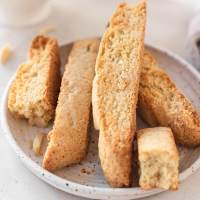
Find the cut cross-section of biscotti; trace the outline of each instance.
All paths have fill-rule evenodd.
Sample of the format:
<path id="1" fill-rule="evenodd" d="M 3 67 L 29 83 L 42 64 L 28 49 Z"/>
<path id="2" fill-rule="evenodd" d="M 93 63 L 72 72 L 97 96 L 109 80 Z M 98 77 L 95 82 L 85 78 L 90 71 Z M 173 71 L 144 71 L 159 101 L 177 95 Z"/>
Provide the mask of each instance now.
<path id="1" fill-rule="evenodd" d="M 145 52 L 143 59 L 143 66 L 141 74 L 140 82 L 139 95 L 139 103 L 138 101 L 139 112 L 144 120 L 152 126 L 166 126 L 171 128 L 177 142 L 183 145 L 192 146 L 200 145 L 200 117 L 191 103 L 181 92 L 176 86 L 166 73 L 159 67 L 154 58 L 149 52 Z"/>
<path id="2" fill-rule="evenodd" d="M 138 145 L 138 152 L 140 171 L 139 169 L 140 175 L 139 184 L 142 189 L 160 188 L 167 189 L 177 189 L 179 182 L 179 174 L 178 170 L 179 164 L 179 156 L 174 139 L 173 134 L 170 128 L 160 127 L 150 128 L 143 129 L 138 131 L 137 139 Z"/>
<path id="3" fill-rule="evenodd" d="M 48 146 L 46 152 L 44 156 L 43 165 L 44 168 L 51 171 L 73 164 L 80 162 L 84 157 L 86 153 L 88 140 L 87 130 L 89 121 L 92 87 L 92 82 L 94 77 L 95 67 L 95 63 L 99 45 L 99 41 L 94 39 L 95 40 L 86 40 L 75 42 L 73 46 L 68 59 L 68 63 L 66 64 L 64 74 L 62 80 L 56 113 L 53 129 L 49 134 L 49 140 Z"/>
<path id="4" fill-rule="evenodd" d="M 136 125 L 136 106 L 138 97 L 138 93 L 141 65 L 141 60 L 143 55 L 144 37 L 146 14 L 146 1 L 141 1 L 136 5 L 132 6 L 125 3 L 119 5 L 116 11 L 113 15 L 109 23 L 109 26 L 102 38 L 96 64 L 95 90 L 96 92 L 96 107 L 99 117 L 100 131 L 98 148 L 99 146 L 99 156 L 104 174 L 109 184 L 114 187 L 127 187 L 131 185 L 131 176 L 132 170 L 131 166 L 132 162 L 132 141 L 134 136 Z"/>
<path id="5" fill-rule="evenodd" d="M 60 84 L 60 66 L 59 49 L 58 44 L 56 39 L 51 38 L 40 35 L 35 38 L 32 42 L 29 52 L 29 56 L 27 62 L 21 65 L 17 71 L 16 76 L 10 87 L 8 98 L 8 109 L 14 116 L 28 119 L 29 123 L 33 125 L 42 126 L 47 126 L 49 121 L 53 119 L 55 112 L 56 105 Z"/>

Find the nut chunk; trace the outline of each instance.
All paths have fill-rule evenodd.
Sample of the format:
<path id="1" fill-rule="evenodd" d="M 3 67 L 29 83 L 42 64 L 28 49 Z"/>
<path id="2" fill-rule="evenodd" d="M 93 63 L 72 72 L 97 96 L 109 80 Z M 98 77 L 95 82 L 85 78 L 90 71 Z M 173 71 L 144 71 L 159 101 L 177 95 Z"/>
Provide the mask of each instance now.
<path id="1" fill-rule="evenodd" d="M 59 48 L 56 40 L 52 38 L 46 37 L 40 35 L 36 37 L 33 41 L 31 46 L 29 50 L 29 54 L 27 62 L 21 65 L 17 71 L 14 81 L 13 81 L 9 91 L 8 102 L 8 110 L 16 117 L 27 118 L 30 124 L 35 125 L 42 127 L 47 126 L 49 121 L 53 119 L 60 85 L 60 67 Z"/>
<path id="2" fill-rule="evenodd" d="M 148 128 L 138 131 L 137 142 L 138 140 L 138 151 L 140 170 L 140 177 L 139 184 L 142 189 L 161 188 L 166 189 L 170 189 L 174 190 L 177 189 L 179 182 L 179 175 L 178 171 L 179 163 L 179 156 L 171 129 L 163 127 L 159 127 L 155 128 Z"/>

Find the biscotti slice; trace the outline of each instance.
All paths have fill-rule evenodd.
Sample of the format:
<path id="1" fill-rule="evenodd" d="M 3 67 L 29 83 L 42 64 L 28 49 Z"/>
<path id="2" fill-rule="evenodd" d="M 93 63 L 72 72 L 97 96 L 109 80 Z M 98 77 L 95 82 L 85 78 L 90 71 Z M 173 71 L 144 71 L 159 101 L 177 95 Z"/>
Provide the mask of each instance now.
<path id="1" fill-rule="evenodd" d="M 14 116 L 28 119 L 30 124 L 38 126 L 43 127 L 48 125 L 49 121 L 53 119 L 55 112 L 56 105 L 60 84 L 60 66 L 59 49 L 58 44 L 56 39 L 40 35 L 35 38 L 32 42 L 29 52 L 28 59 L 26 63 L 21 65 L 17 71 L 16 76 L 10 87 L 8 98 L 8 109 Z"/>
<path id="2" fill-rule="evenodd" d="M 105 176 L 109 184 L 114 187 L 126 187 L 130 186 L 132 182 L 131 179 L 132 170 L 131 166 L 132 162 L 132 141 L 135 133 L 136 123 L 136 108 L 141 67 L 141 60 L 143 55 L 144 37 L 146 14 L 146 1 L 142 1 L 136 5 L 132 6 L 125 3 L 119 5 L 116 11 L 113 15 L 109 23 L 109 26 L 102 38 L 96 64 L 96 75 L 95 79 L 96 89 L 96 108 L 98 112 L 100 129 L 99 140 L 99 155 L 102 168 Z"/>
<path id="3" fill-rule="evenodd" d="M 179 170 L 178 172 L 179 164 L 179 155 L 174 139 L 173 134 L 170 128 L 162 127 L 157 127 L 155 128 L 148 128 L 139 130 L 137 135 L 138 149 L 139 164 L 140 168 L 139 170 L 140 174 L 139 184 L 142 189 L 161 188 L 166 189 L 170 189 L 174 190 L 177 189 L 179 182 Z"/>
<path id="4" fill-rule="evenodd" d="M 181 92 L 175 85 L 166 73 L 159 67 L 154 58 L 149 52 L 145 52 L 143 60 L 143 65 L 140 82 L 139 95 L 139 111 L 143 119 L 152 126 L 166 126 L 171 128 L 177 142 L 183 145 L 190 146 L 192 147 L 200 144 L 200 118 L 191 103 Z"/>
<path id="5" fill-rule="evenodd" d="M 43 165 L 44 168 L 51 171 L 73 164 L 78 163 L 83 159 L 86 153 L 88 140 L 87 130 L 89 121 L 91 99 L 92 87 L 92 82 L 94 77 L 95 69 L 95 63 L 99 45 L 99 41 L 94 39 L 95 40 L 86 40 L 75 42 L 69 56 L 68 61 L 65 67 L 64 75 L 63 75 L 56 113 L 53 129 L 49 134 L 49 141 L 48 146 L 46 152 L 44 156 Z"/>

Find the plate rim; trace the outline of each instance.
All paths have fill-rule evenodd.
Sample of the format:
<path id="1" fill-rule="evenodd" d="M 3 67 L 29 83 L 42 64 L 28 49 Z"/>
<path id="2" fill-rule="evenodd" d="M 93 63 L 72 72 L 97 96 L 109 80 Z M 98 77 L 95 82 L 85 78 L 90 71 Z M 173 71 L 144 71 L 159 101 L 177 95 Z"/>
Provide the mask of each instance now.
<path id="1" fill-rule="evenodd" d="M 116 188 L 89 186 L 70 181 L 66 179 L 60 177 L 44 169 L 33 161 L 33 160 L 26 155 L 15 140 L 13 136 L 7 121 L 6 115 L 7 111 L 7 98 L 9 89 L 12 82 L 16 74 L 16 71 L 9 81 L 3 93 L 1 101 L 1 106 L 2 110 L 0 118 L 2 130 L 8 141 L 15 152 L 17 156 L 28 169 L 35 175 L 52 186 L 58 189 L 71 194 L 78 196 L 89 198 L 102 198 L 106 199 L 111 198 L 115 198 L 121 199 L 119 198 L 124 197 L 127 199 L 133 198 L 135 199 L 150 196 L 165 191 L 164 189 L 152 189 L 147 191 L 143 190 L 139 187 L 127 188 Z M 188 70 L 200 81 L 200 73 L 189 63 L 178 55 L 166 49 L 158 47 L 149 43 L 144 45 L 149 48 L 160 52 L 175 60 L 185 67 Z M 196 171 L 200 166 L 200 156 L 191 166 L 180 173 L 180 183 Z M 66 45 L 73 43 L 72 41 Z"/>

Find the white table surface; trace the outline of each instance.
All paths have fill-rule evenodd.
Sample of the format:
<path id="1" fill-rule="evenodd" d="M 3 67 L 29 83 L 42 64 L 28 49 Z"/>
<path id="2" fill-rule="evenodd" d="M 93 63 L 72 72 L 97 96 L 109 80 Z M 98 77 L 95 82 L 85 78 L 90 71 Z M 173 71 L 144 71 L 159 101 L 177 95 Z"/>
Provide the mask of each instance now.
<path id="1" fill-rule="evenodd" d="M 37 34 L 41 28 L 48 26 L 55 26 L 56 30 L 52 35 L 58 37 L 60 45 L 61 44 L 77 39 L 93 36 L 101 35 L 107 23 L 107 20 L 114 9 L 118 0 L 90 0 L 58 1 L 54 0 L 52 13 L 47 20 L 35 26 L 23 28 L 11 28 L 0 26 L 0 48 L 6 43 L 10 43 L 14 51 L 12 58 L 6 65 L 0 65 L 0 96 L 1 96 L 8 81 L 16 70 L 19 63 L 25 61 L 27 48 L 30 43 L 31 38 Z M 187 28 L 188 22 L 193 13 L 194 9 L 199 5 L 198 0 L 192 0 L 189 5 L 188 0 L 168 0 L 164 1 L 156 0 L 149 0 L 148 18 L 148 22 L 146 34 L 146 41 L 157 46 L 169 49 L 183 57 L 185 56 L 185 40 L 187 33 Z M 62 192 L 50 186 L 39 179 L 26 169 L 17 157 L 3 135 L 0 135 L 0 200 L 23 200 L 27 199 L 32 200 L 42 200 L 46 199 L 50 200 L 57 199 L 55 200 L 83 199 Z M 153 200 L 167 200 L 171 199 L 180 200 L 200 200 L 200 194 L 199 188 L 200 178 L 200 170 L 180 185 L 180 189 L 175 192 L 165 192 L 146 199 Z M 0 134 L 2 131 L 0 127 Z"/>

